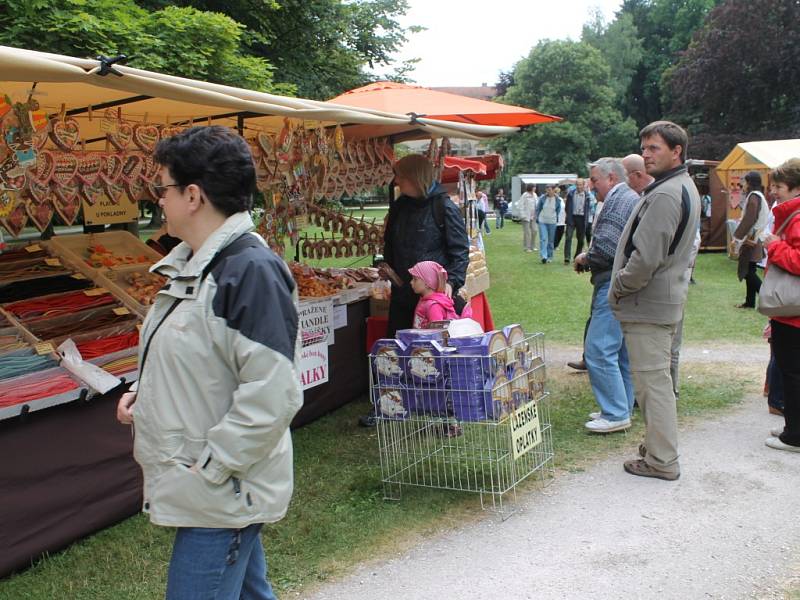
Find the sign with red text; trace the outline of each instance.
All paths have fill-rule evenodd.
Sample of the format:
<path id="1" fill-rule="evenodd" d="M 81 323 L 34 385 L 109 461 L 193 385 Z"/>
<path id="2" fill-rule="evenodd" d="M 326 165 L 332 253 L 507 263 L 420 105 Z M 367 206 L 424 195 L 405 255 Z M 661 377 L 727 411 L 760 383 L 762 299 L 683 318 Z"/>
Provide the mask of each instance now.
<path id="1" fill-rule="evenodd" d="M 303 347 L 300 354 L 300 377 L 303 390 L 312 388 L 327 382 L 329 366 L 328 359 L 328 343 L 324 341 Z"/>

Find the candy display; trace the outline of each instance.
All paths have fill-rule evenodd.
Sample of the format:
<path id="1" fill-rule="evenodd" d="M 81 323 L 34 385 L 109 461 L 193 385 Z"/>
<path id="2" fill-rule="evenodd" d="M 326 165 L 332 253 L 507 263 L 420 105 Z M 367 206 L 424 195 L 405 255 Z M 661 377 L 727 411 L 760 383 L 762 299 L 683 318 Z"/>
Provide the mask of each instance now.
<path id="1" fill-rule="evenodd" d="M 152 304 L 157 293 L 163 286 L 166 282 L 166 278 L 154 273 L 145 273 L 139 271 L 123 275 L 121 279 L 124 285 L 124 291 L 141 305 L 148 306 Z"/>
<path id="2" fill-rule="evenodd" d="M 88 246 L 86 250 L 90 256 L 86 260 L 87 264 L 95 268 L 103 268 L 101 267 L 111 268 L 123 265 L 140 264 L 148 264 L 153 262 L 147 255 L 116 255 L 110 250 L 106 248 L 101 244 L 94 244 Z"/>
<path id="3" fill-rule="evenodd" d="M 377 269 L 371 268 L 344 269 L 340 268 L 316 268 L 290 261 L 289 267 L 298 286 L 299 296 L 304 297 L 322 297 L 334 295 L 343 290 L 350 289 L 360 283 L 367 283 L 378 279 Z"/>

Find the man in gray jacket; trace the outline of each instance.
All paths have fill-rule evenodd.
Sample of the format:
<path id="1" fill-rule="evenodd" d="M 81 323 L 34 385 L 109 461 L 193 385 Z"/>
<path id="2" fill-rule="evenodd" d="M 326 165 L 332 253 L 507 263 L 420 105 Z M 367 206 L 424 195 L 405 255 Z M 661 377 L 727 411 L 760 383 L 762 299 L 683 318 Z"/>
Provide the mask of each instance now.
<path id="1" fill-rule="evenodd" d="M 700 197 L 685 165 L 688 137 L 682 127 L 667 121 L 655 121 L 640 131 L 641 148 L 646 170 L 655 179 L 644 191 L 643 197 L 626 224 L 616 251 L 609 300 L 613 312 L 621 324 L 629 356 L 635 392 L 646 426 L 645 442 L 640 448 L 641 459 L 625 461 L 624 469 L 631 474 L 668 480 L 677 480 L 680 474 L 677 447 L 677 410 L 670 372 L 671 345 L 682 314 L 688 291 L 690 262 L 694 237 L 700 218 Z"/>
<path id="2" fill-rule="evenodd" d="M 177 528 L 167 579 L 166 600 L 195 600 L 201 598 L 271 600 L 275 598 L 266 576 L 266 562 L 259 535 L 263 523 L 278 521 L 285 515 L 293 488 L 292 445 L 288 426 L 303 402 L 296 365 L 298 346 L 297 289 L 285 263 L 254 233 L 249 211 L 255 186 L 255 172 L 247 142 L 227 127 L 195 127 L 160 142 L 154 156 L 161 168 L 157 187 L 170 234 L 183 241 L 150 270 L 167 278 L 144 322 L 141 334 L 138 388 L 122 396 L 116 412 L 121 423 L 135 423 L 134 457 L 143 469 L 144 509 L 153 524 Z"/>

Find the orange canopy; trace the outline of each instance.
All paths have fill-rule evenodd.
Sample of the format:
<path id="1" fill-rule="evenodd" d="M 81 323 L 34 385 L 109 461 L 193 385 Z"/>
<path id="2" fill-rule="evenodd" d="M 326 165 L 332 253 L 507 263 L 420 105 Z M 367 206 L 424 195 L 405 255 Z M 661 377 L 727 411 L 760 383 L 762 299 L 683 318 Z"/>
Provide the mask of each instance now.
<path id="1" fill-rule="evenodd" d="M 483 125 L 518 127 L 548 122 L 561 121 L 561 117 L 544 114 L 532 109 L 482 100 L 430 89 L 418 86 L 382 81 L 351 90 L 328 101 L 328 103 L 403 114 L 412 114 L 442 120 Z"/>
<path id="2" fill-rule="evenodd" d="M 495 178 L 499 170 L 503 169 L 503 162 L 502 157 L 498 154 L 485 154 L 487 155 L 463 157 L 446 156 L 444 160 L 444 167 L 441 178 L 441 183 L 450 183 L 457 182 L 459 178 L 458 171 L 471 170 L 476 174 L 476 180 L 490 180 Z"/>

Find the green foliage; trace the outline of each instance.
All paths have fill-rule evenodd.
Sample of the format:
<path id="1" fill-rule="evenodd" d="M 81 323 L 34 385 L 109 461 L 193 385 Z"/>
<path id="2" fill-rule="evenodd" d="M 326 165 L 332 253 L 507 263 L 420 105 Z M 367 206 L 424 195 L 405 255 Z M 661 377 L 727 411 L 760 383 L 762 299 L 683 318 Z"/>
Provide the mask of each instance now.
<path id="1" fill-rule="evenodd" d="M 777 137 L 790 137 L 790 132 L 800 132 L 800 111 L 797 104 L 796 91 L 800 85 L 800 34 L 796 26 L 800 16 L 800 5 L 795 2 L 776 3 L 769 0 L 746 2 L 739 0 L 727 0 L 710 14 L 707 22 L 676 66 L 667 73 L 666 82 L 672 92 L 671 112 L 698 124 L 694 129 L 722 133 L 747 132 L 747 139 L 754 139 L 754 133 L 771 130 L 777 133 Z"/>
<path id="2" fill-rule="evenodd" d="M 513 82 L 501 100 L 513 104 L 531 107 L 544 112 L 564 117 L 565 122 L 545 124 L 533 127 L 520 134 L 499 140 L 494 146 L 505 152 L 508 159 L 507 172 L 511 174 L 522 172 L 584 172 L 587 160 L 606 155 L 627 154 L 635 148 L 636 130 L 633 121 L 624 118 L 615 107 L 615 94 L 610 84 L 610 70 L 600 51 L 586 43 L 567 41 L 543 41 L 531 50 L 529 56 L 518 62 L 509 78 Z"/>
<path id="3" fill-rule="evenodd" d="M 396 19 L 408 10 L 407 0 L 362 0 L 351 2 L 338 0 L 140 0 L 141 5 L 154 9 L 173 4 L 222 13 L 244 25 L 247 33 L 244 42 L 247 54 L 264 59 L 275 66 L 275 80 L 295 83 L 299 96 L 324 100 L 366 83 L 372 78 L 363 70 L 367 67 L 388 66 L 391 62 L 391 54 L 401 47 L 408 33 L 420 29 L 415 27 L 404 29 Z M 402 64 L 385 77 L 397 80 L 407 79 L 414 60 Z"/>
<path id="4" fill-rule="evenodd" d="M 631 15 L 627 13 L 620 13 L 609 25 L 605 21 L 601 11 L 597 11 L 592 19 L 584 25 L 581 40 L 598 49 L 604 57 L 610 68 L 610 84 L 616 95 L 618 103 L 621 106 L 634 74 L 644 55 L 644 51 Z"/>
<path id="5" fill-rule="evenodd" d="M 170 74 L 264 91 L 291 91 L 291 87 L 273 85 L 272 65 L 263 59 L 242 54 L 243 26 L 223 14 L 206 12 L 189 7 L 167 6 L 159 10 L 149 11 L 139 6 L 132 0 L 59 0 L 47 2 L 40 0 L 2 0 L 6 10 L 0 12 L 0 44 L 75 56 L 93 58 L 99 54 L 112 55 L 122 53 L 129 57 L 128 65 Z"/>

